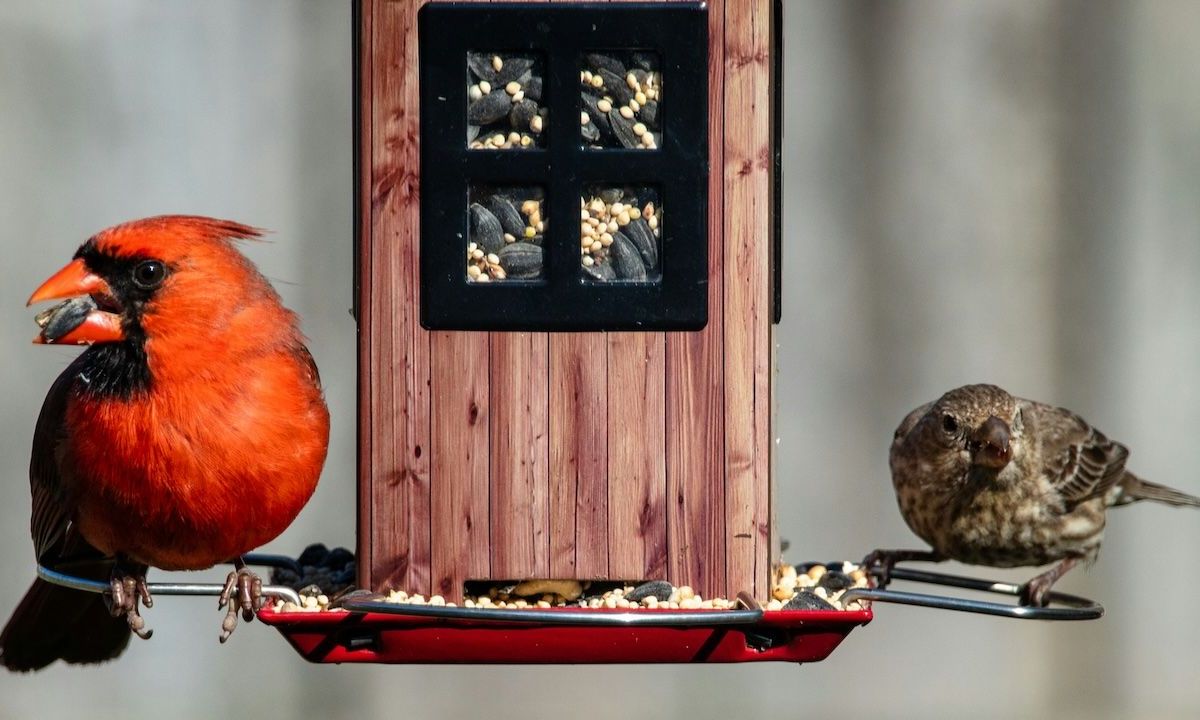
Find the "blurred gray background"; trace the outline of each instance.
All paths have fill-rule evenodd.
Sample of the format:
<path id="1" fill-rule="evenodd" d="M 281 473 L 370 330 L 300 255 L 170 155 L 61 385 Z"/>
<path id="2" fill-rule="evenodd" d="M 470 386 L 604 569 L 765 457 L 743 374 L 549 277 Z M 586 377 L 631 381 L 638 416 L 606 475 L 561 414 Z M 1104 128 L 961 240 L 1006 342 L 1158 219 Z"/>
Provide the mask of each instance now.
<path id="1" fill-rule="evenodd" d="M 874 547 L 914 544 L 895 509 L 885 460 L 891 432 L 907 410 L 962 382 L 993 381 L 1023 395 L 1070 406 L 1135 449 L 1131 465 L 1149 478 L 1200 492 L 1200 2 L 862 2 L 790 0 L 786 2 L 785 309 L 779 332 L 778 524 L 794 560 L 857 557 Z M 353 546 L 354 330 L 351 318 L 351 28 L 349 2 L 1 1 L 0 6 L 0 574 L 0 615 L 6 616 L 33 577 L 26 468 L 32 428 L 44 391 L 76 351 L 30 346 L 35 327 L 24 298 L 92 232 L 125 219 L 166 212 L 211 213 L 274 229 L 269 241 L 246 248 L 301 316 L 328 387 L 334 437 L 322 486 L 294 526 L 267 549 L 295 554 L 310 540 Z M 1067 576 L 1060 587 L 1104 600 L 1108 617 L 1086 624 L 1036 624 L 884 606 L 827 661 L 809 666 L 655 667 L 319 667 L 304 664 L 274 632 L 256 624 L 240 629 L 226 647 L 216 644 L 219 615 L 208 600 L 168 599 L 147 613 L 155 638 L 134 644 L 119 662 L 88 670 L 57 666 L 34 676 L 0 675 L 0 719 L 163 715 L 178 720 L 219 717 L 581 717 L 635 713 L 638 717 L 1145 718 L 1200 718 L 1199 513 L 1145 505 L 1114 512 L 1099 564 Z M 1029 573 L 983 573 L 1023 580 Z"/>

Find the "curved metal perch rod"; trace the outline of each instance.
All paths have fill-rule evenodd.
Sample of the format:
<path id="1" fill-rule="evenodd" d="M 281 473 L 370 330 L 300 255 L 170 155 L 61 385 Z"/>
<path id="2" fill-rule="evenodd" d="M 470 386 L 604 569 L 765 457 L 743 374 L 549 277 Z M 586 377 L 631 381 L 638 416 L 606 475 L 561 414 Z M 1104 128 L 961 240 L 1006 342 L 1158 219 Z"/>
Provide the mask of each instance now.
<path id="1" fill-rule="evenodd" d="M 153 596 L 219 596 L 225 586 L 221 583 L 167 583 L 149 583 L 147 587 Z M 49 583 L 81 591 L 97 593 L 110 593 L 109 583 L 81 578 L 63 573 L 38 564 L 37 573 L 39 578 Z M 296 564 L 293 559 L 282 556 L 259 554 L 248 554 L 242 558 L 247 565 L 293 568 Z M 275 585 L 263 585 L 262 594 L 298 604 L 302 603 L 298 593 L 290 587 Z"/>
<path id="2" fill-rule="evenodd" d="M 1047 595 L 1049 602 L 1066 607 L 1033 607 L 955 597 L 870 588 L 850 588 L 842 595 L 842 601 L 865 600 L 911 605 L 1021 619 L 1048 620 L 1089 620 L 1101 618 L 1105 612 L 1103 606 L 1089 599 L 1063 593 L 1052 592 Z M 904 568 L 894 568 L 891 573 L 892 580 L 904 580 L 959 588 L 1015 597 L 1020 595 L 1021 585 Z"/>

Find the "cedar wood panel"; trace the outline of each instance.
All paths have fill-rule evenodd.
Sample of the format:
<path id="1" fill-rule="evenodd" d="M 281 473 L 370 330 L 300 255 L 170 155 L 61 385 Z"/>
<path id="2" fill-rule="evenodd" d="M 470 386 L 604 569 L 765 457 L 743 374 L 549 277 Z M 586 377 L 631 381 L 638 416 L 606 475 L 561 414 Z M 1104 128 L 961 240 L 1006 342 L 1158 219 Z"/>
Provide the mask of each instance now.
<path id="1" fill-rule="evenodd" d="M 356 112 L 359 360 L 359 582 L 364 588 L 394 588 L 460 600 L 464 580 L 566 577 L 638 580 L 665 577 L 709 597 L 747 590 L 766 598 L 773 537 L 769 484 L 771 441 L 770 206 L 772 176 L 770 111 L 770 0 L 714 0 L 709 3 L 710 40 L 709 323 L 699 332 L 605 333 L 428 332 L 419 324 L 419 126 L 416 23 L 420 0 L 360 0 L 356 11 L 358 108 Z"/>

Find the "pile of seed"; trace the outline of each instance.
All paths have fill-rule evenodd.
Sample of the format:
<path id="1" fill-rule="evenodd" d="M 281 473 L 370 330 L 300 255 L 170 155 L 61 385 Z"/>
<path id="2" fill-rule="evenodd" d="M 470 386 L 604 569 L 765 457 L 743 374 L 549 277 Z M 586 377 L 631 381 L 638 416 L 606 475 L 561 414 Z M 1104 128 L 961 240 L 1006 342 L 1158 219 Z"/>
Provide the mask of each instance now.
<path id="1" fill-rule="evenodd" d="M 315 585 L 317 594 L 334 595 L 352 586 L 356 578 L 356 564 L 354 554 L 346 548 L 337 547 L 331 550 L 321 543 L 308 545 L 296 560 L 297 568 L 277 567 L 272 568 L 270 574 L 270 583 L 276 585 L 284 585 L 297 590 Z"/>
<path id="2" fill-rule="evenodd" d="M 612 54 L 592 53 L 586 55 L 585 64 L 580 73 L 581 94 L 583 103 L 580 120 L 582 137 L 589 148 L 656 149 L 661 136 L 659 105 L 662 88 L 662 78 L 656 67 L 656 58 L 651 54 L 636 52 L 623 57 Z"/>
<path id="3" fill-rule="evenodd" d="M 472 192 L 472 201 L 469 207 L 470 225 L 466 255 L 466 272 L 470 282 L 483 282 L 540 278 L 543 274 L 544 255 L 542 245 L 547 222 L 543 217 L 543 201 L 540 191 L 533 189 L 514 189 L 506 191 L 486 191 Z"/>
<path id="4" fill-rule="evenodd" d="M 858 600 L 844 604 L 839 600 L 846 589 L 867 587 L 869 583 L 868 575 L 861 567 L 849 562 L 827 564 L 814 564 L 797 567 L 782 563 L 775 570 L 772 585 L 772 597 L 765 606 L 767 610 L 861 610 L 865 607 Z"/>
<path id="5" fill-rule="evenodd" d="M 746 606 L 749 601 L 702 597 L 689 586 L 675 586 L 664 580 L 649 581 L 638 585 L 607 582 L 583 582 L 575 580 L 529 580 L 518 583 L 497 584 L 465 597 L 461 607 L 484 609 L 545 609 L 549 608 L 630 609 L 727 610 Z M 869 586 L 868 576 L 860 567 L 850 562 L 796 566 L 782 564 L 777 567 L 772 581 L 772 597 L 762 608 L 767 611 L 794 610 L 862 610 L 869 604 L 856 601 L 842 603 L 840 598 L 848 588 Z M 302 605 L 277 600 L 273 608 L 278 612 L 317 612 L 336 609 L 338 602 L 331 602 L 330 595 L 315 585 L 300 590 Z M 440 595 L 411 594 L 394 589 L 382 600 L 397 604 L 457 607 Z"/>
<path id="6" fill-rule="evenodd" d="M 588 279 L 599 282 L 656 280 L 658 276 L 661 227 L 661 211 L 652 200 L 639 201 L 639 195 L 644 198 L 652 194 L 644 187 L 639 192 L 632 189 L 607 188 L 598 191 L 590 197 L 581 198 L 580 220 L 581 236 L 581 265 Z"/>
<path id="7" fill-rule="evenodd" d="M 521 149 L 541 146 L 548 120 L 548 109 L 539 106 L 542 94 L 542 80 L 539 63 L 531 56 L 472 53 L 468 55 L 467 144 L 471 149 Z"/>

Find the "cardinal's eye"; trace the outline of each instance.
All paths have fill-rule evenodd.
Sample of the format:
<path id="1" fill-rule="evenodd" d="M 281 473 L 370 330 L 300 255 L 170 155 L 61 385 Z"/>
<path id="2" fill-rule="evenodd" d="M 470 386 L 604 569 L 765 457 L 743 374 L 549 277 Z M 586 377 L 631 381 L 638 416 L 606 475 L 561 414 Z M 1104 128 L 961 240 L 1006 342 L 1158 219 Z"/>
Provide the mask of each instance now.
<path id="1" fill-rule="evenodd" d="M 944 432 L 952 434 L 958 432 L 958 423 L 954 417 L 948 414 L 944 414 L 942 420 L 942 425 Z"/>
<path id="2" fill-rule="evenodd" d="M 135 284 L 142 289 L 151 289 L 155 288 L 162 283 L 166 276 L 167 272 L 165 265 L 161 262 L 156 260 L 148 260 L 140 263 L 133 268 L 133 279 Z"/>

